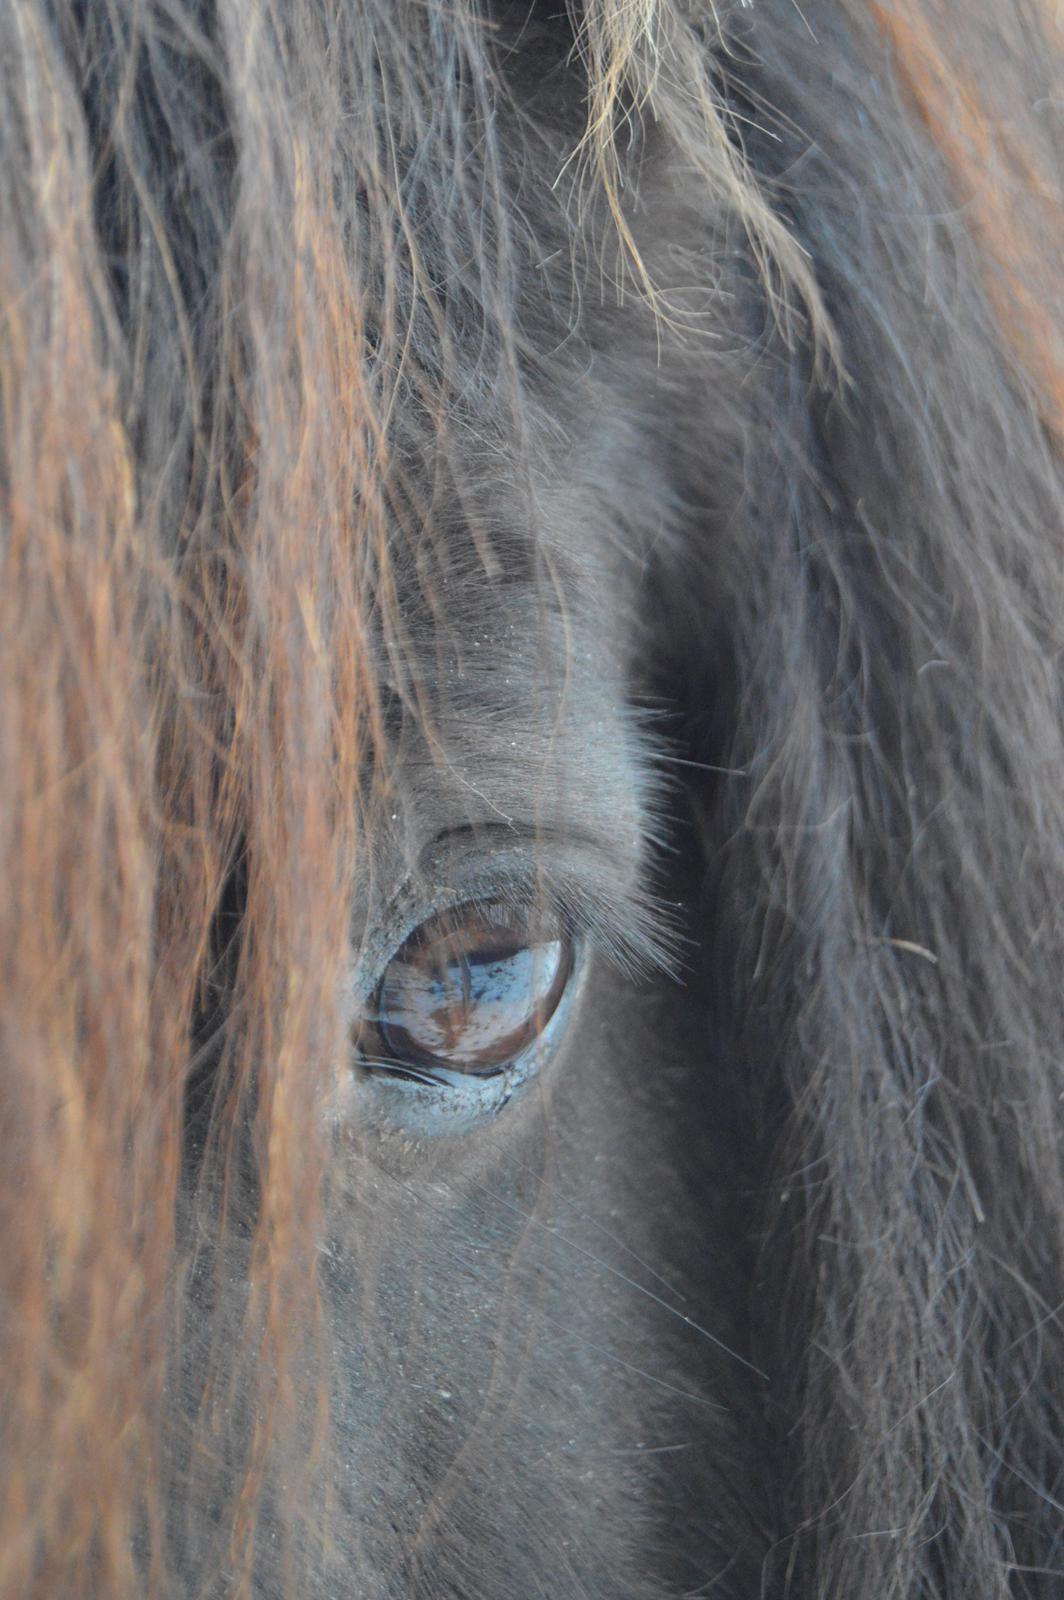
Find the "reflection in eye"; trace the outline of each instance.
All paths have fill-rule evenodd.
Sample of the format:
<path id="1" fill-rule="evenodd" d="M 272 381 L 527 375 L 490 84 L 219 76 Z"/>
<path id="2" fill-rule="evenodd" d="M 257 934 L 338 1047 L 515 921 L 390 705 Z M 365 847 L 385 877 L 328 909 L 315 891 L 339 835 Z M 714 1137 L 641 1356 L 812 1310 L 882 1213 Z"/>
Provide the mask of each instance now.
<path id="1" fill-rule="evenodd" d="M 535 1042 L 559 1004 L 572 970 L 572 943 L 557 914 L 526 910 L 501 902 L 465 904 L 431 918 L 413 932 L 389 963 L 378 990 L 374 1018 L 377 1048 L 367 1052 L 365 1034 L 359 1042 L 369 1065 L 379 1049 L 382 1065 L 487 1077 L 502 1072 Z"/>

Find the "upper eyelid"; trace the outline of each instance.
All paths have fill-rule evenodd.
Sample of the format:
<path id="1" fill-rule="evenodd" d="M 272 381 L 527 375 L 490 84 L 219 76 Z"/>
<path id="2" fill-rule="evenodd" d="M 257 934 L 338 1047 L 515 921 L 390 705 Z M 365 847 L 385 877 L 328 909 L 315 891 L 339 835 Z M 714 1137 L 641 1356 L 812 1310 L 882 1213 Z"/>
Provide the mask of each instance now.
<path id="1" fill-rule="evenodd" d="M 420 924 L 443 911 L 468 903 L 484 903 L 490 900 L 531 901 L 534 884 L 543 878 L 535 857 L 523 834 L 501 828 L 497 832 L 507 842 L 503 845 L 487 843 L 484 836 L 489 831 L 479 826 L 452 828 L 434 838 L 420 853 L 415 864 L 380 911 L 381 921 L 388 930 L 384 937 L 369 941 L 380 949 L 386 962 Z M 464 849 L 453 841 L 467 839 Z"/>
<path id="2" fill-rule="evenodd" d="M 438 913 L 461 904 L 511 899 L 516 906 L 533 902 L 537 894 L 563 917 L 568 928 L 628 976 L 641 977 L 657 969 L 675 977 L 680 972 L 682 939 L 676 928 L 675 907 L 668 906 L 639 883 L 635 862 L 627 875 L 617 870 L 616 861 L 605 861 L 596 841 L 567 832 L 479 822 L 446 829 L 425 846 L 391 898 L 380 908 L 378 932 L 367 939 L 357 959 L 354 980 L 365 1001 L 374 993 L 388 963 L 419 925 Z"/>
<path id="3" fill-rule="evenodd" d="M 569 829 L 535 828 L 517 823 L 505 825 L 490 822 L 447 830 L 435 843 L 467 835 L 479 849 L 486 836 L 499 841 L 498 854 L 504 856 L 514 849 L 515 838 L 520 856 L 527 856 L 510 884 L 524 881 L 545 886 L 549 901 L 571 921 L 570 931 L 584 935 L 618 968 L 636 978 L 655 970 L 676 977 L 683 967 L 682 950 L 685 942 L 677 927 L 676 906 L 667 903 L 646 886 L 640 872 L 641 861 L 634 858 L 628 863 L 630 876 L 622 882 L 605 888 L 615 869 L 617 856 L 605 859 L 600 838 Z M 488 889 L 494 898 L 500 898 L 497 887 Z"/>

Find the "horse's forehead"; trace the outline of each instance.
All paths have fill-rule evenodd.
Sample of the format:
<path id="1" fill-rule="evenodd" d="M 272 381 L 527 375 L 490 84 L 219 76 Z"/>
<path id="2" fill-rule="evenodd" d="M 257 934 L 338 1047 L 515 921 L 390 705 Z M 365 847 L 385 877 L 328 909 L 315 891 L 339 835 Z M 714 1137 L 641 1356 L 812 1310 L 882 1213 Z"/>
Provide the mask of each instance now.
<path id="1" fill-rule="evenodd" d="M 388 747 L 377 752 L 375 777 L 383 778 L 367 832 L 364 867 L 381 893 L 441 836 L 472 828 L 531 838 L 537 835 L 572 841 L 629 863 L 625 875 L 636 873 L 642 831 L 646 756 L 642 734 L 627 705 L 624 585 L 602 567 L 597 588 L 574 569 L 551 564 L 547 572 L 528 571 L 516 579 L 480 568 L 449 589 L 406 647 L 401 684 L 395 681 Z"/>

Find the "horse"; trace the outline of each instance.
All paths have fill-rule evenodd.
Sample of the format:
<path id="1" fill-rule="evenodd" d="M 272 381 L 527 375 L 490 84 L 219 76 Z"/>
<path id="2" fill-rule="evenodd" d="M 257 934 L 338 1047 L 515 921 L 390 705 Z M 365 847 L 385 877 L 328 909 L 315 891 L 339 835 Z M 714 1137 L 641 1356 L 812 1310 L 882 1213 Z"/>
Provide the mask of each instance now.
<path id="1" fill-rule="evenodd" d="M 0 848 L 1 1600 L 662 1600 L 1016 1600 L 1061 1594 L 1064 1575 L 1063 791 L 1061 700 L 1064 327 L 1060 316 L 1060 16 L 1037 0 L 371 0 L 7 0 L 0 12 Z"/>

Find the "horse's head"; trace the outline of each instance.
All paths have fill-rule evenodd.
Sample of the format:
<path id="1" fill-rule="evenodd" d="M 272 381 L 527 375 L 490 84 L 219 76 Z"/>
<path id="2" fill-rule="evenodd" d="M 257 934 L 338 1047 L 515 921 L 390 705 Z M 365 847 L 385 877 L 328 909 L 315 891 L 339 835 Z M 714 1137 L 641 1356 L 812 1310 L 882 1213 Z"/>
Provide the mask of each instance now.
<path id="1" fill-rule="evenodd" d="M 1046 279 L 1057 231 L 1047 49 L 1026 13 L 944 24 L 933 5 L 700 6 L 396 0 L 13 0 L 0 21 L 0 493 L 5 517 L 0 626 L 0 836 L 8 861 L 2 1006 L 0 1333 L 7 1375 L 0 1597 L 647 1598 L 653 1594 L 1031 1596 L 1056 1580 L 1062 1219 L 1058 1079 L 1064 847 L 1059 701 L 1060 351 Z M 992 96 L 979 79 L 996 48 L 1007 52 Z"/>

